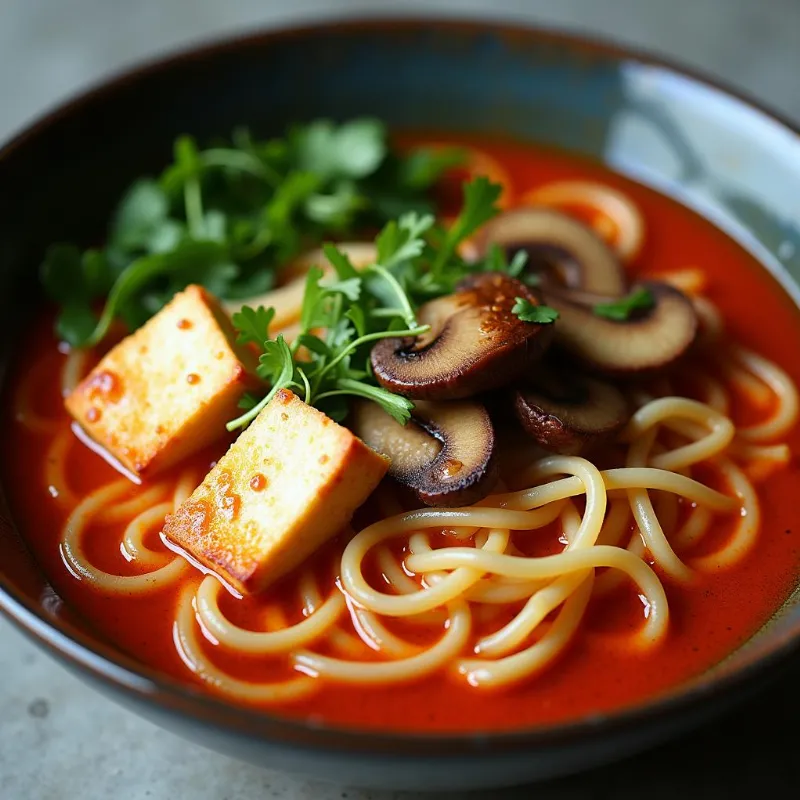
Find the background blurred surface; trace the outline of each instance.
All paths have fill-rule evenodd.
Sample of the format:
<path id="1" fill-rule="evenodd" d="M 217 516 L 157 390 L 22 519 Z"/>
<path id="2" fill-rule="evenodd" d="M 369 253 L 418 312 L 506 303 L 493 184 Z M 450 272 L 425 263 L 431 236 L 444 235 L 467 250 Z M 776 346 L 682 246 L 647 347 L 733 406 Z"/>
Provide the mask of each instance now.
<path id="1" fill-rule="evenodd" d="M 719 76 L 800 122 L 800 94 L 796 88 L 799 65 L 800 0 L 488 0 L 431 0 L 427 2 L 377 0 L 165 0 L 0 0 L 0 141 L 60 100 L 135 62 L 202 39 L 264 25 L 314 19 L 317 15 L 427 11 L 450 15 L 502 17 L 595 33 L 659 52 Z M 251 798 L 382 800 L 413 800 L 420 795 L 371 793 L 327 787 L 263 771 L 202 751 L 136 718 L 80 685 L 0 620 L 0 797 L 4 800 L 80 800 L 190 798 L 194 800 L 243 800 Z M 752 705 L 748 724 L 737 713 L 673 745 L 611 768 L 537 788 L 482 794 L 480 798 L 524 798 L 534 793 L 544 800 L 604 798 L 742 797 L 798 795 L 800 770 L 788 731 L 800 713 L 800 695 L 785 690 L 800 678 L 800 669 Z"/>
<path id="2" fill-rule="evenodd" d="M 423 10 L 447 15 L 500 16 L 593 32 L 661 52 L 718 75 L 800 119 L 800 94 L 796 90 L 800 4 L 797 0 L 543 0 L 291 0 L 137 0 L 131 3 L 114 0 L 0 0 L 0 139 L 49 106 L 86 85 L 133 62 L 222 33 L 241 31 L 260 25 L 313 19 L 321 14 L 350 14 L 367 11 L 387 14 Z"/>

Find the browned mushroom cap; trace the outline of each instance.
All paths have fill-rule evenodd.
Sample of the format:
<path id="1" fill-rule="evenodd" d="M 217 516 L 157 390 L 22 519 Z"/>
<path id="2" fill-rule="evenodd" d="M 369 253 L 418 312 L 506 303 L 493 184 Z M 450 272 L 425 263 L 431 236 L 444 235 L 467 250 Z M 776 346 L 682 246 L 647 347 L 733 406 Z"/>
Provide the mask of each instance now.
<path id="1" fill-rule="evenodd" d="M 628 402 L 620 391 L 609 383 L 580 374 L 576 371 L 539 364 L 528 385 L 513 391 L 513 402 L 516 415 L 526 432 L 542 447 L 549 451 L 566 455 L 576 455 L 585 453 L 597 445 L 609 440 L 627 423 L 630 413 Z"/>
<path id="2" fill-rule="evenodd" d="M 413 490 L 421 501 L 427 505 L 452 507 L 476 502 L 490 492 L 497 479 L 494 455 L 495 435 L 488 413 L 482 405 L 469 401 L 442 403 L 420 402 L 415 404 L 413 420 L 403 427 L 376 404 L 369 401 L 357 401 L 352 408 L 349 423 L 354 432 L 369 446 L 390 459 L 390 475 Z"/>
<path id="3" fill-rule="evenodd" d="M 559 312 L 556 334 L 556 342 L 587 366 L 591 371 L 620 376 L 651 371 L 664 368 L 684 354 L 693 342 L 697 332 L 697 318 L 692 303 L 678 290 L 664 283 L 646 282 L 633 289 L 645 289 L 650 292 L 653 302 L 649 308 L 634 311 L 626 321 L 617 321 L 597 315 L 582 294 L 579 302 L 567 292 L 547 292 L 547 302 Z"/>
<path id="4" fill-rule="evenodd" d="M 419 322 L 432 326 L 427 334 L 414 338 L 392 338 L 380 340 L 372 349 L 371 362 L 375 376 L 380 384 L 394 392 L 416 399 L 441 400 L 459 399 L 508 384 L 527 369 L 549 345 L 553 335 L 552 324 L 526 323 L 511 312 L 517 297 L 527 298 L 534 306 L 540 302 L 537 296 L 521 282 L 502 273 L 481 273 L 465 282 L 456 293 L 432 300 L 421 307 L 417 315 Z"/>
<path id="5" fill-rule="evenodd" d="M 544 285 L 556 283 L 590 292 L 619 296 L 626 292 L 626 283 L 624 270 L 613 251 L 594 231 L 575 219 L 552 209 L 542 208 L 519 208 L 499 214 L 483 228 L 484 244 L 498 243 L 510 256 L 521 250 L 528 254 L 527 272 L 541 273 Z"/>

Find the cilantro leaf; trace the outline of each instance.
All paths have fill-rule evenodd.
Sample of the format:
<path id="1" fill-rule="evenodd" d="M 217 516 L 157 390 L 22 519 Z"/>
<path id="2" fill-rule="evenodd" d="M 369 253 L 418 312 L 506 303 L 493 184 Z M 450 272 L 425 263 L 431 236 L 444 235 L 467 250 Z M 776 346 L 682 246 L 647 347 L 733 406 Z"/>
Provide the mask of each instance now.
<path id="1" fill-rule="evenodd" d="M 164 228 L 169 222 L 169 201 L 166 194 L 157 182 L 149 179 L 143 179 L 134 183 L 122 198 L 113 218 L 110 239 L 115 246 L 126 251 L 152 252 L 153 246 L 163 242 L 165 237 Z"/>
<path id="2" fill-rule="evenodd" d="M 380 164 L 386 153 L 385 128 L 379 121 L 372 119 L 356 119 L 337 127 L 330 120 L 318 120 L 294 132 L 293 141 L 297 159 L 302 169 L 328 178 L 337 177 L 362 178 L 372 173 Z"/>
<path id="3" fill-rule="evenodd" d="M 443 243 L 438 252 L 431 271 L 435 274 L 441 271 L 456 251 L 457 247 L 487 221 L 494 217 L 498 211 L 496 203 L 500 196 L 503 186 L 491 182 L 488 178 L 481 176 L 464 185 L 464 204 L 461 212 L 452 226 L 447 232 Z"/>
<path id="4" fill-rule="evenodd" d="M 348 255 L 333 244 L 329 243 L 325 243 L 322 247 L 324 255 L 335 271 L 340 280 L 344 281 L 353 278 L 358 278 L 359 274 L 353 265 Z"/>
<path id="5" fill-rule="evenodd" d="M 525 298 L 517 297 L 511 311 L 520 319 L 525 322 L 540 324 L 549 324 L 557 320 L 559 316 L 558 311 L 551 307 L 544 305 L 535 305 Z"/>
<path id="6" fill-rule="evenodd" d="M 403 426 L 409 421 L 414 405 L 409 399 L 393 393 L 383 388 L 347 378 L 342 378 L 336 383 L 342 393 L 365 398 L 377 403 L 381 408 Z"/>
<path id="7" fill-rule="evenodd" d="M 627 296 L 614 301 L 595 304 L 593 308 L 593 313 L 598 316 L 617 321 L 626 321 L 638 310 L 647 310 L 653 307 L 655 301 L 651 292 L 646 288 L 641 288 Z"/>
<path id="8" fill-rule="evenodd" d="M 386 268 L 390 268 L 402 262 L 415 258 L 421 254 L 425 246 L 423 235 L 434 225 L 434 219 L 432 215 L 421 216 L 412 212 L 400 218 L 397 222 L 391 221 L 385 226 L 376 239 L 376 245 L 379 263 Z"/>
<path id="9" fill-rule="evenodd" d="M 113 316 L 136 328 L 190 283 L 199 283 L 228 301 L 256 296 L 271 288 L 278 268 L 331 233 L 343 235 L 365 226 L 381 227 L 387 222 L 387 209 L 430 208 L 427 188 L 453 158 L 439 153 L 403 155 L 389 147 L 385 126 L 373 119 L 358 119 L 339 124 L 323 120 L 295 128 L 283 137 L 259 141 L 244 130 L 235 131 L 231 144 L 221 140 L 205 150 L 190 136 L 180 136 L 174 143 L 173 160 L 159 176 L 137 179 L 124 194 L 112 216 L 106 248 L 82 253 L 76 248 L 48 252 L 42 266 L 42 280 L 50 297 L 65 310 L 58 331 L 76 346 L 86 346 L 108 331 L 108 318 L 89 332 L 94 300 L 110 293 L 117 280 L 125 280 L 112 305 Z M 213 244 L 220 249 L 211 261 L 201 258 L 195 265 L 185 264 L 182 249 Z M 355 298 L 355 282 L 338 288 Z M 344 273 L 341 260 L 337 274 L 341 282 L 356 276 Z"/>
<path id="10" fill-rule="evenodd" d="M 320 286 L 331 292 L 338 292 L 344 295 L 351 301 L 358 301 L 361 291 L 361 278 L 357 276 L 342 280 L 334 281 L 326 280 L 320 281 Z"/>
<path id="11" fill-rule="evenodd" d="M 275 314 L 275 308 L 266 309 L 263 305 L 255 309 L 245 305 L 239 312 L 232 314 L 232 323 L 238 332 L 237 343 L 242 345 L 250 343 L 263 347 L 264 343 L 269 339 L 269 327 Z"/>

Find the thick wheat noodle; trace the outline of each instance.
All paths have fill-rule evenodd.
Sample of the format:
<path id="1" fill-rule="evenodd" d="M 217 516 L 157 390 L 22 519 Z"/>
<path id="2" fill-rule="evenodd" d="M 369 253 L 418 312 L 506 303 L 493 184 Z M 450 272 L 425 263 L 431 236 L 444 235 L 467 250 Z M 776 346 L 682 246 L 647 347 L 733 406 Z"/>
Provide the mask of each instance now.
<path id="1" fill-rule="evenodd" d="M 626 550 L 617 547 L 599 545 L 592 547 L 567 551 L 553 555 L 536 558 L 519 557 L 461 547 L 445 548 L 428 553 L 409 557 L 407 561 L 409 568 L 419 572 L 441 569 L 456 570 L 464 567 L 511 577 L 534 579 L 553 579 L 571 573 L 588 570 L 597 567 L 610 567 L 624 571 L 639 588 L 650 606 L 650 613 L 645 624 L 648 639 L 655 641 L 661 638 L 666 631 L 667 617 L 667 602 L 663 587 L 655 573 L 649 565 Z"/>
<path id="2" fill-rule="evenodd" d="M 266 703 L 270 704 L 298 700 L 308 696 L 320 686 L 313 678 L 304 676 L 273 683 L 255 683 L 239 680 L 215 666 L 204 652 L 197 635 L 197 627 L 193 605 L 193 589 L 185 589 L 177 605 L 174 629 L 174 640 L 179 653 L 191 672 L 202 681 L 231 697 L 256 703 Z"/>
<path id="3" fill-rule="evenodd" d="M 354 623 L 361 639 L 373 650 L 393 658 L 404 658 L 419 652 L 419 647 L 412 645 L 390 631 L 381 621 L 380 617 L 372 612 L 366 611 L 360 608 L 354 607 L 352 613 L 354 617 Z"/>
<path id="4" fill-rule="evenodd" d="M 730 537 L 724 547 L 706 556 L 696 558 L 691 561 L 692 568 L 702 571 L 715 571 L 727 568 L 743 559 L 756 543 L 761 519 L 760 506 L 758 497 L 753 486 L 741 469 L 728 459 L 719 459 L 719 467 L 725 478 L 742 502 L 742 510 L 734 532 Z"/>
<path id="5" fill-rule="evenodd" d="M 493 657 L 505 655 L 519 646 L 541 623 L 549 613 L 563 603 L 590 574 L 586 571 L 558 578 L 550 585 L 537 589 L 529 598 L 522 610 L 508 623 L 499 630 L 479 640 L 474 648 L 477 654 Z M 586 510 L 582 519 L 571 501 L 566 501 L 562 515 L 563 529 L 568 542 L 566 550 L 593 547 L 599 535 L 604 521 L 606 505 L 606 493 L 601 475 L 595 466 L 581 460 L 566 458 L 560 461 L 554 458 L 553 468 L 574 471 L 583 482 L 586 490 Z"/>
<path id="6" fill-rule="evenodd" d="M 346 611 L 345 599 L 339 590 L 335 588 L 327 599 L 312 613 L 299 623 L 273 631 L 253 631 L 244 629 L 227 620 L 219 609 L 218 601 L 219 593 L 224 589 L 214 576 L 205 576 L 197 591 L 196 600 L 197 616 L 207 630 L 223 645 L 253 655 L 262 655 L 279 653 L 288 654 L 297 649 L 323 639 Z"/>
<path id="7" fill-rule="evenodd" d="M 362 657 L 369 652 L 369 648 L 360 637 L 340 628 L 334 628 L 329 635 L 329 641 L 335 652 L 342 656 L 354 659 Z"/>
<path id="8" fill-rule="evenodd" d="M 71 488 L 66 473 L 66 464 L 68 451 L 74 439 L 71 429 L 67 427 L 59 431 L 49 446 L 45 459 L 44 481 L 50 493 L 60 505 L 73 507 L 78 501 L 78 496 Z"/>
<path id="9" fill-rule="evenodd" d="M 450 618 L 444 634 L 436 644 L 413 655 L 396 660 L 375 662 L 343 660 L 303 650 L 293 655 L 292 660 L 296 667 L 307 673 L 344 683 L 368 684 L 373 683 L 399 683 L 415 680 L 442 669 L 453 662 L 466 646 L 471 630 L 471 613 L 465 602 L 455 602 L 450 607 Z"/>
<path id="10" fill-rule="evenodd" d="M 639 488 L 672 492 L 692 501 L 704 505 L 717 512 L 729 512 L 738 506 L 737 499 L 725 495 L 693 479 L 666 470 L 647 467 L 624 467 L 600 471 L 607 492 Z M 497 511 L 503 511 L 507 508 L 535 509 L 539 511 L 554 498 L 573 497 L 582 494 L 582 485 L 579 479 L 571 477 L 521 491 L 494 496 L 500 506 Z M 518 531 L 535 527 L 524 525 L 524 518 L 508 516 L 508 527 L 515 528 L 513 522 L 519 522 Z M 464 520 L 471 509 L 454 509 Z M 536 474 L 537 470 L 533 468 L 525 475 Z M 425 515 L 426 511 L 409 513 Z"/>
<path id="11" fill-rule="evenodd" d="M 490 605 L 503 605 L 528 599 L 534 592 L 543 587 L 547 583 L 539 580 L 534 581 L 519 579 L 509 579 L 496 576 L 484 578 L 470 589 L 465 595 L 466 599 L 472 602 Z"/>
<path id="12" fill-rule="evenodd" d="M 722 337 L 724 333 L 724 322 L 721 314 L 715 305 L 705 298 L 706 297 L 698 296 L 691 299 L 700 324 L 700 344 L 707 346 L 717 343 Z"/>
<path id="13" fill-rule="evenodd" d="M 677 526 L 679 511 L 678 499 L 674 494 L 661 492 L 657 492 L 651 499 L 655 513 L 667 538 L 670 542 Z"/>
<path id="14" fill-rule="evenodd" d="M 672 471 L 712 458 L 723 451 L 732 441 L 736 431 L 730 420 L 707 406 L 696 401 L 678 397 L 663 397 L 652 402 L 636 411 L 622 435 L 621 439 L 629 441 L 638 437 L 655 426 L 668 420 L 676 418 L 689 420 L 705 427 L 709 430 L 706 436 L 674 450 L 652 456 L 648 462 L 650 466 Z"/>
<path id="15" fill-rule="evenodd" d="M 590 569 L 561 577 L 532 594 L 521 611 L 513 619 L 500 629 L 489 635 L 482 637 L 475 645 L 476 654 L 487 657 L 496 657 L 503 656 L 517 649 L 538 626 L 543 622 L 550 612 L 562 605 L 591 574 Z"/>
<path id="16" fill-rule="evenodd" d="M 401 564 L 395 559 L 390 550 L 386 545 L 382 545 L 376 548 L 376 559 L 381 571 L 393 588 L 400 594 L 411 594 L 419 590 L 419 584 L 403 570 Z"/>
<path id="17" fill-rule="evenodd" d="M 645 545 L 656 563 L 665 573 L 676 580 L 685 581 L 690 578 L 691 572 L 674 551 L 668 540 L 656 515 L 648 490 L 644 489 L 630 489 L 627 493 L 634 519 Z M 643 467 L 647 464 L 657 431 L 654 426 L 642 430 L 638 438 L 634 439 L 627 456 L 628 467 Z"/>
<path id="18" fill-rule="evenodd" d="M 555 620 L 537 642 L 526 649 L 512 655 L 496 660 L 472 659 L 461 659 L 456 666 L 457 672 L 464 677 L 469 684 L 476 687 L 494 688 L 519 682 L 546 668 L 567 646 L 575 633 L 581 621 L 592 590 L 592 578 L 590 577 L 568 598 L 559 611 Z"/>
<path id="19" fill-rule="evenodd" d="M 671 539 L 673 546 L 679 549 L 683 549 L 699 541 L 707 532 L 710 526 L 712 519 L 712 515 L 707 508 L 696 506 L 691 512 L 682 526 Z"/>
<path id="20" fill-rule="evenodd" d="M 787 464 L 791 459 L 791 449 L 788 444 L 761 445 L 738 441 L 734 441 L 730 449 L 730 454 L 735 457 L 746 460 L 759 461 L 767 461 L 776 462 L 779 464 Z"/>
<path id="21" fill-rule="evenodd" d="M 717 348 L 716 352 L 712 352 L 714 362 L 726 381 L 730 384 L 731 390 L 740 392 L 750 401 L 760 407 L 768 406 L 773 401 L 773 394 L 769 386 L 761 380 L 738 359 L 732 347 L 727 346 Z"/>
<path id="22" fill-rule="evenodd" d="M 168 585 L 178 580 L 190 566 L 182 557 L 175 556 L 165 565 L 144 574 L 124 576 L 111 574 L 92 565 L 84 553 L 82 539 L 89 524 L 103 516 L 102 510 L 113 506 L 114 502 L 130 490 L 130 483 L 122 478 L 91 493 L 71 512 L 63 528 L 61 551 L 65 562 L 77 577 L 110 594 L 144 594 Z M 143 507 L 141 503 L 130 513 L 142 514 L 150 511 L 152 504 L 147 502 Z M 137 524 L 135 518 L 130 524 Z"/>
<path id="23" fill-rule="evenodd" d="M 134 518 L 126 527 L 122 537 L 122 545 L 125 553 L 129 559 L 140 566 L 158 568 L 172 560 L 170 551 L 158 552 L 150 550 L 144 543 L 144 535 L 155 526 L 161 527 L 166 516 L 174 507 L 170 500 L 147 508 Z"/>
<path id="24" fill-rule="evenodd" d="M 342 557 L 342 585 L 351 597 L 364 608 L 389 616 L 410 616 L 429 611 L 446 604 L 461 596 L 480 579 L 484 571 L 468 567 L 455 570 L 444 579 L 430 585 L 411 595 L 390 595 L 376 591 L 367 584 L 361 572 L 361 560 L 375 542 L 398 535 L 398 528 L 386 527 L 376 538 L 369 528 L 356 536 L 348 545 Z M 493 530 L 483 549 L 475 552 L 502 552 L 508 539 L 508 530 L 497 527 Z M 401 521 L 408 515 L 403 515 L 393 521 Z M 379 528 L 383 523 L 378 523 L 371 528 Z M 402 529 L 402 521 L 398 527 Z"/>
<path id="25" fill-rule="evenodd" d="M 121 486 L 121 490 L 115 497 L 115 502 L 103 507 L 99 507 L 94 515 L 94 521 L 105 524 L 119 522 L 130 519 L 132 514 L 138 514 L 164 499 L 169 492 L 170 486 L 165 481 L 148 487 L 139 493 L 135 494 L 127 500 L 116 501 L 116 497 L 123 495 L 131 490 L 131 483 L 124 479 L 116 483 Z"/>
<path id="26" fill-rule="evenodd" d="M 741 438 L 757 443 L 772 440 L 787 433 L 796 424 L 798 415 L 798 393 L 793 381 L 784 371 L 774 363 L 753 352 L 741 347 L 733 347 L 732 351 L 735 358 L 745 366 L 747 370 L 771 390 L 778 401 L 774 413 L 765 421 L 755 425 L 739 428 L 738 434 Z"/>

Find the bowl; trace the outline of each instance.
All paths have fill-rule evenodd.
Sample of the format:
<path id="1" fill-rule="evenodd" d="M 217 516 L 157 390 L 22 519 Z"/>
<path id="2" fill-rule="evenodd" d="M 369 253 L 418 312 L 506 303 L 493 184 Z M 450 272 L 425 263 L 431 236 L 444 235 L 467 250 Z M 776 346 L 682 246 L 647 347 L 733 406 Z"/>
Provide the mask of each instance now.
<path id="1" fill-rule="evenodd" d="M 0 150 L 0 372 L 7 366 L 21 321 L 39 299 L 35 271 L 47 243 L 64 239 L 89 242 L 101 239 L 112 204 L 132 179 L 166 163 L 174 136 L 189 131 L 204 140 L 246 122 L 261 134 L 280 131 L 288 122 L 323 116 L 340 119 L 375 114 L 393 127 L 506 135 L 588 156 L 680 200 L 714 222 L 759 258 L 795 299 L 800 298 L 800 233 L 788 215 L 800 196 L 800 137 L 791 125 L 732 92 L 654 58 L 610 45 L 530 28 L 424 19 L 347 21 L 265 32 L 192 50 L 118 77 L 51 113 Z M 100 691 L 160 725 L 212 749 L 261 765 L 343 784 L 399 789 L 452 789 L 498 787 L 576 771 L 640 750 L 694 725 L 775 675 L 800 646 L 800 606 L 793 597 L 749 642 L 714 669 L 656 699 L 631 709 L 503 734 L 385 735 L 288 720 L 236 707 L 155 672 L 102 640 L 60 601 L 27 552 L 0 497 L 0 608 L 33 640 Z"/>

